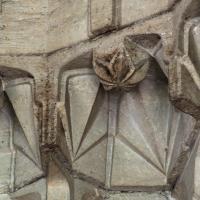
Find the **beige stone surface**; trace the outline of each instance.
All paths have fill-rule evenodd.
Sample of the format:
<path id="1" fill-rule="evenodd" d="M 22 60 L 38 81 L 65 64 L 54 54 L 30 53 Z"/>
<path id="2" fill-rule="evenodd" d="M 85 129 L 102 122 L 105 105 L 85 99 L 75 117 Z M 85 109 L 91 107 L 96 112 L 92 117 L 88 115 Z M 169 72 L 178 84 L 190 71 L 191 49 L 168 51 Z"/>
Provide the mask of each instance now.
<path id="1" fill-rule="evenodd" d="M 166 10 L 168 9 L 170 4 L 169 1 L 170 0 L 150 0 L 152 1 L 146 0 L 139 0 L 141 1 L 135 0 L 122 0 L 121 3 L 121 14 L 122 12 L 121 21 L 122 25 L 126 25 L 150 16 Z"/>
<path id="2" fill-rule="evenodd" d="M 200 197 L 200 145 L 197 153 L 197 155 L 195 167 L 195 195 L 197 198 L 198 200 Z"/>
<path id="3" fill-rule="evenodd" d="M 2 4 L 2 12 L 0 15 L 0 41 L 1 47 L 0 54 L 12 53 L 10 54 L 18 53 L 16 54 L 26 53 L 24 54 L 50 52 L 65 47 L 70 46 L 79 42 L 87 39 L 91 31 L 97 31 L 105 28 L 105 30 L 115 26 L 120 15 L 122 20 L 122 25 L 128 24 L 157 12 L 167 7 L 169 4 L 162 0 L 159 8 L 155 7 L 157 2 L 152 2 L 149 7 L 148 12 L 143 12 L 145 8 L 141 5 L 146 5 L 146 2 L 130 2 L 127 0 L 122 1 L 122 5 L 115 4 L 111 1 L 91 1 L 89 6 L 89 1 L 85 0 L 68 1 L 58 0 L 43 0 L 34 2 L 30 0 L 25 1 L 21 0 L 20 1 L 14 0 L 12 1 L 4 1 Z M 116 11 L 117 13 L 119 16 L 116 16 Z"/>
<path id="4" fill-rule="evenodd" d="M 134 194 L 114 194 L 110 196 L 109 200 L 123 200 L 127 199 L 136 200 L 168 200 L 168 195 L 164 193 L 154 193 L 150 194 L 146 193 L 136 193 Z"/>
<path id="5" fill-rule="evenodd" d="M 49 5 L 48 18 L 48 40 L 47 38 L 48 43 L 47 45 L 48 51 L 52 51 L 58 49 L 75 44 L 76 43 L 84 40 L 88 38 L 88 0 L 76 0 L 74 1 L 70 0 L 64 1 L 66 0 L 49 0 L 48 5 Z"/>
<path id="6" fill-rule="evenodd" d="M 68 183 L 66 178 L 62 173 L 56 164 L 52 161 L 49 165 L 48 183 L 48 185 L 47 196 L 48 200 L 70 200 L 70 192 L 69 183 Z"/>
<path id="7" fill-rule="evenodd" d="M 151 15 L 166 9 L 172 4 L 166 0 L 163 0 L 158 3 L 156 0 L 152 1 L 136 1 L 124 0 L 120 3 L 114 3 L 110 0 L 105 2 L 92 0 L 90 4 L 87 0 L 66 1 L 62 0 L 43 0 L 34 2 L 30 0 L 25 1 L 21 0 L 20 1 L 14 0 L 12 1 L 4 1 L 2 4 L 2 12 L 0 15 L 0 41 L 1 47 L 0 54 L 13 53 L 24 54 L 50 52 L 65 47 L 70 46 L 79 42 L 87 39 L 91 31 L 96 31 L 104 29 L 108 30 L 113 27 L 121 20 L 121 25 L 125 25 L 150 16 Z M 148 11 L 144 10 L 147 5 Z"/>
<path id="8" fill-rule="evenodd" d="M 47 26 L 46 22 L 47 10 L 47 1 L 45 0 L 36 1 L 30 0 L 14 0 L 10 1 L 4 1 L 2 4 L 2 12 L 0 15 L 0 54 L 18 54 L 25 53 L 23 54 L 38 53 L 42 53 L 46 52 L 46 40 Z"/>
<path id="9" fill-rule="evenodd" d="M 200 34 L 199 17 L 199 0 L 0 0 L 0 83 L 0 105 L 6 102 L 6 108 L 0 107 L 0 200 L 53 200 L 57 199 L 74 200 L 126 200 L 167 200 L 172 199 L 171 194 L 167 192 L 173 186 L 181 200 L 191 200 L 195 189 L 194 200 L 200 200 L 200 164 L 199 151 L 194 163 L 200 125 L 190 116 L 182 112 L 186 112 L 199 119 L 199 107 L 193 106 L 191 111 L 191 100 L 199 103 L 200 78 L 198 66 L 200 62 L 199 38 Z M 141 83 L 130 82 L 131 90 L 123 90 L 123 86 L 116 92 L 110 87 L 110 91 L 104 91 L 105 83 L 110 86 L 116 81 L 116 87 L 127 82 L 134 72 L 133 67 L 134 63 L 139 69 L 146 61 L 141 54 L 144 50 L 149 56 L 149 72 L 145 74 Z M 111 74 L 110 78 L 105 80 L 103 76 L 99 80 L 93 69 L 93 53 L 100 49 L 101 55 L 106 59 L 98 59 L 98 68 L 104 67 L 103 75 Z M 126 49 L 120 48 L 126 36 L 134 37 L 137 45 L 142 51 L 136 52 L 131 45 Z M 168 88 L 178 95 L 181 90 L 186 96 L 188 101 L 186 106 L 184 98 L 171 102 L 169 97 Z M 187 86 L 175 91 L 173 84 L 181 83 Z M 131 56 L 127 51 L 141 58 L 136 61 L 135 56 Z M 180 110 L 176 109 L 177 102 L 181 102 Z M 156 42 L 148 35 L 156 35 Z M 177 50 L 179 45 L 187 48 Z M 174 41 L 175 35 L 181 40 Z M 114 52 L 111 59 L 109 52 Z M 52 158 L 55 163 L 50 162 Z"/>
<path id="10" fill-rule="evenodd" d="M 92 33 L 98 32 L 107 31 L 112 28 L 113 25 L 115 24 L 114 19 L 114 1 L 110 0 L 101 0 L 103 1 L 95 0 L 90 0 L 90 28 Z"/>

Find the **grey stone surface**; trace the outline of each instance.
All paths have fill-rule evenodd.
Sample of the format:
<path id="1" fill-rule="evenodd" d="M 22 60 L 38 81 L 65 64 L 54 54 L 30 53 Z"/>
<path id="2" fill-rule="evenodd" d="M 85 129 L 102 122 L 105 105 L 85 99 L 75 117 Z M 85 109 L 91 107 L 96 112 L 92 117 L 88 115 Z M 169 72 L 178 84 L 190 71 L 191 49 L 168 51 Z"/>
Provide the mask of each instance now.
<path id="1" fill-rule="evenodd" d="M 0 137 L 0 152 L 1 162 L 3 163 L 0 168 L 0 192 L 2 193 L 7 192 L 9 187 L 11 175 L 10 170 L 11 172 L 11 163 L 12 153 L 10 149 L 9 141 L 10 133 L 11 135 L 10 128 L 11 124 L 9 123 L 9 119 L 6 113 L 6 108 L 2 109 L 2 107 L 1 106 L 1 110 L 0 119 L 1 123 L 0 128 L 1 126 Z"/>
<path id="2" fill-rule="evenodd" d="M 125 0 L 121 1 L 121 11 L 122 15 L 121 17 L 122 25 L 126 25 L 131 23 L 135 21 L 143 19 L 151 15 L 158 13 L 167 9 L 168 9 L 169 3 L 169 1 L 167 0 L 161 0 L 163 1 L 155 0 L 149 1 L 143 0 L 139 1 L 135 0 Z M 148 6 L 148 10 L 147 8 Z"/>
<path id="3" fill-rule="evenodd" d="M 91 35 L 93 34 L 97 34 L 105 32 L 111 30 L 116 27 L 115 10 L 116 2 L 111 0 L 97 1 L 99 0 L 89 0 L 89 5 L 90 9 L 89 14 L 89 23 L 90 27 L 88 27 L 90 30 L 91 31 Z"/>
<path id="4" fill-rule="evenodd" d="M 32 89 L 33 85 L 32 79 L 28 78 L 15 78 L 15 80 L 8 80 L 6 76 L 3 81 L 3 90 L 1 93 L 1 97 L 3 100 L 1 106 L 1 116 L 2 120 L 1 123 L 3 134 L 1 134 L 1 166 L 0 170 L 1 182 L 1 193 L 14 192 L 16 188 L 20 188 L 43 176 L 43 173 L 40 161 L 39 149 L 38 136 L 36 130 L 35 118 L 34 113 L 33 98 Z M 8 73 L 7 76 L 13 76 Z"/>
<path id="5" fill-rule="evenodd" d="M 45 0 L 34 2 L 30 0 L 26 1 L 20 0 L 22 1 L 3 1 L 2 6 L 2 11 L 0 17 L 0 23 L 1 33 L 0 35 L 2 48 L 0 52 L 2 54 L 16 53 L 20 54 L 40 53 L 50 52 L 64 47 L 72 45 L 87 39 L 91 32 L 101 33 L 102 30 L 107 31 L 121 25 L 126 25 L 164 10 L 167 10 L 173 3 L 163 0 L 159 3 L 155 0 L 149 3 L 145 1 L 136 2 L 127 0 L 119 1 L 106 1 L 104 2 L 91 0 L 91 16 L 89 13 L 90 8 L 89 1 L 84 0 L 82 1 Z M 148 8 L 144 13 L 145 4 Z"/>
<path id="6" fill-rule="evenodd" d="M 198 120 L 199 108 L 198 106 L 199 102 L 199 71 L 198 67 L 199 59 L 199 48 L 198 44 L 199 36 L 199 14 L 195 8 L 198 8 L 200 5 L 200 1 L 182 1 L 178 7 L 175 12 L 175 22 L 177 25 L 175 29 L 176 32 L 175 53 L 174 61 L 171 65 L 170 70 L 170 87 L 172 99 L 176 105 L 182 110 L 194 116 L 197 120 L 197 122 L 193 132 L 189 136 L 186 143 L 187 144 L 184 148 L 183 154 L 189 158 L 189 160 L 179 159 L 181 164 L 178 170 L 182 171 L 182 174 L 177 181 L 177 183 L 175 186 L 175 194 L 176 198 L 181 199 L 199 199 L 198 195 L 193 191 L 196 190 L 196 185 L 198 185 L 198 175 L 194 173 L 195 166 L 195 158 L 198 147 L 199 137 L 199 124 Z M 182 19 L 187 19 L 186 22 Z M 196 166 L 198 166 L 197 161 Z"/>
<path id="7" fill-rule="evenodd" d="M 88 37 L 88 1 L 86 0 L 78 0 L 74 1 L 68 0 L 67 1 L 63 0 L 49 0 L 48 3 L 48 20 L 47 24 L 48 28 L 47 41 L 47 45 L 48 51 L 52 51 L 68 46 L 72 45 L 79 42 L 87 39 Z"/>
<path id="8" fill-rule="evenodd" d="M 199 37 L 199 18 L 197 18 L 190 21 L 186 24 L 185 29 L 184 35 L 186 39 L 180 43 L 184 46 L 183 55 L 183 56 L 178 57 L 173 61 L 176 62 L 177 68 L 174 72 L 171 77 L 177 78 L 177 84 L 172 83 L 172 87 L 171 94 L 175 102 L 178 99 L 184 98 L 184 107 L 186 108 L 182 108 L 186 112 L 190 112 L 193 116 L 198 117 L 198 113 L 199 113 L 197 108 L 199 105 L 199 101 L 200 97 L 196 91 L 198 91 L 200 84 L 199 75 L 199 71 L 197 67 L 199 62 L 199 55 L 198 57 L 199 47 L 195 45 L 198 44 Z M 181 104 L 182 101 L 177 101 L 177 106 L 182 107 Z M 184 82 L 180 81 L 184 79 Z M 179 92 L 175 93 L 177 92 L 175 91 L 181 91 Z"/>
<path id="9" fill-rule="evenodd" d="M 199 146 L 197 153 L 197 155 L 195 163 L 195 193 L 196 199 L 199 199 L 200 195 L 200 148 Z"/>
<path id="10" fill-rule="evenodd" d="M 200 99 L 199 94 L 200 86 L 199 71 L 200 55 L 199 40 L 200 36 L 199 19 L 200 0 L 100 0 L 25 0 L 0 0 L 0 159 L 0 200 L 101 200 L 105 199 L 128 200 L 193 200 L 200 200 L 199 159 L 198 145 L 199 139 L 199 119 L 200 115 L 199 106 Z M 126 46 L 126 38 L 131 38 Z"/>
<path id="11" fill-rule="evenodd" d="M 113 200 L 123 200 L 127 199 L 136 200 L 168 200 L 168 195 L 163 193 L 147 194 L 149 193 L 137 193 L 133 194 L 116 194 L 110 195 L 110 198 L 108 199 Z"/>
<path id="12" fill-rule="evenodd" d="M 71 195 L 70 194 L 70 189 L 69 184 L 66 178 L 59 168 L 52 160 L 49 165 L 49 169 L 48 184 L 47 199 L 50 200 L 69 200 Z"/>
<path id="13" fill-rule="evenodd" d="M 6 1 L 2 2 L 2 11 L 0 15 L 0 43 L 1 47 L 0 54 L 18 53 L 18 54 L 22 53 L 26 54 L 31 53 L 42 53 L 46 51 L 46 24 L 47 4 L 46 0 L 37 1 L 27 0 L 28 1 L 20 0 L 15 0 L 11 1 Z"/>
<path id="14" fill-rule="evenodd" d="M 145 192 L 136 192 L 132 193 L 128 192 L 114 192 L 104 191 L 95 187 L 95 186 L 91 184 L 81 180 L 77 179 L 75 179 L 74 186 L 75 189 L 74 194 L 74 198 L 77 200 L 83 200 L 88 199 L 84 197 L 91 195 L 90 196 L 89 200 L 93 199 L 104 200 L 102 199 L 115 200 L 130 200 L 128 199 L 135 200 L 168 200 L 170 197 L 170 193 L 168 192 L 153 192 L 149 193 Z"/>
<path id="15" fill-rule="evenodd" d="M 70 160 L 72 160 L 72 169 L 81 174 L 96 181 L 104 184 L 108 187 L 132 187 L 136 186 L 144 187 L 152 186 L 150 187 L 167 186 L 167 179 L 171 179 L 175 169 L 176 162 L 181 153 L 181 147 L 188 133 L 192 131 L 195 123 L 193 119 L 189 115 L 185 115 L 173 108 L 169 101 L 167 90 L 167 82 L 165 77 L 159 69 L 155 69 L 159 66 L 152 64 L 147 77 L 138 87 L 131 90 L 119 93 L 119 102 L 115 103 L 110 90 L 108 93 L 102 90 L 93 74 L 93 71 L 88 69 L 70 70 L 63 74 L 60 100 L 64 103 L 66 108 L 71 108 L 66 111 L 66 118 L 62 109 L 62 121 L 70 153 Z M 95 123 L 98 115 L 102 115 L 99 109 L 108 110 L 108 116 L 105 115 L 101 122 Z M 109 102 L 109 108 L 103 107 L 104 103 L 99 104 L 103 99 L 103 93 L 107 93 Z M 106 131 L 99 132 L 107 125 Z M 109 113 L 112 108 L 115 114 Z M 107 131 L 109 136 L 104 136 Z M 72 84 L 75 80 L 77 84 Z M 80 149 L 85 149 L 82 153 Z"/>
<path id="16" fill-rule="evenodd" d="M 47 195 L 46 186 L 46 179 L 42 178 L 22 188 L 11 194 L 10 195 L 11 199 L 18 200 L 37 200 L 35 199 L 42 200 L 46 200 L 46 193 Z"/>

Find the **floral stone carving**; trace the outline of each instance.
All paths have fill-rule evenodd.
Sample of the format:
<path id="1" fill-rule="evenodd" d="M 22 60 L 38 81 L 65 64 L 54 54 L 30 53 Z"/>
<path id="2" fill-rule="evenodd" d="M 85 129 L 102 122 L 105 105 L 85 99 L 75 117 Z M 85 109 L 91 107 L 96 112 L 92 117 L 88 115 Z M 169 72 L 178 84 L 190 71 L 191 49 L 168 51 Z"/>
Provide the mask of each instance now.
<path id="1" fill-rule="evenodd" d="M 138 83 L 144 79 L 148 71 L 151 57 L 147 52 L 132 41 L 127 36 L 124 40 L 123 47 L 114 49 L 111 53 L 105 54 L 99 54 L 96 52 L 94 52 L 93 57 L 93 63 L 94 69 L 101 82 L 106 90 L 110 90 L 115 88 L 128 90 L 128 89 L 135 86 Z"/>

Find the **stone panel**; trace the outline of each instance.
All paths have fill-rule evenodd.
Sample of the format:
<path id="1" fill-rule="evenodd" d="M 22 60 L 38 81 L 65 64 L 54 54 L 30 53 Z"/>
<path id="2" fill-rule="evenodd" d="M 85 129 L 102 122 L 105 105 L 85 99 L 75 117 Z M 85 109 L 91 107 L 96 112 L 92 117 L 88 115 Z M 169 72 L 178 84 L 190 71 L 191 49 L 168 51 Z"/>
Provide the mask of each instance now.
<path id="1" fill-rule="evenodd" d="M 192 114 L 195 118 L 199 118 L 200 94 L 199 96 L 200 84 L 200 72 L 198 67 L 200 62 L 199 55 L 199 47 L 198 43 L 200 34 L 200 18 L 197 17 L 186 22 L 184 29 L 184 40 L 179 42 L 182 47 L 183 45 L 182 56 L 177 55 L 173 61 L 170 68 L 171 88 L 170 86 L 172 99 L 176 105 L 181 109 L 188 113 Z"/>
<path id="2" fill-rule="evenodd" d="M 90 28 L 92 33 L 95 34 L 102 33 L 110 30 L 114 28 L 115 24 L 115 18 L 114 14 L 115 10 L 115 5 L 113 0 L 105 0 L 101 1 L 97 0 L 90 0 L 90 22 Z"/>
<path id="3" fill-rule="evenodd" d="M 156 14 L 162 11 L 164 11 L 168 9 L 170 4 L 169 5 L 169 0 L 150 0 L 152 1 L 146 0 L 122 0 L 121 3 L 121 12 L 122 16 L 121 17 L 121 21 L 122 25 L 126 25 L 134 22 L 138 20 L 140 20 Z"/>
<path id="4" fill-rule="evenodd" d="M 37 1 L 27 0 L 26 1 L 22 0 L 14 0 L 12 1 L 4 1 L 2 4 L 2 12 L 0 15 L 0 44 L 1 48 L 0 50 L 0 54 L 14 54 L 14 53 L 18 54 L 25 53 L 23 54 L 36 53 L 42 53 L 46 52 L 46 34 L 47 30 L 46 26 L 47 4 L 46 0 Z"/>
<path id="5" fill-rule="evenodd" d="M 200 199 L 200 146 L 199 146 L 197 154 L 197 157 L 195 163 L 195 196 L 197 200 Z"/>
<path id="6" fill-rule="evenodd" d="M 199 139 L 199 102 L 200 98 L 199 93 L 200 88 L 199 69 L 199 37 L 200 33 L 199 24 L 200 24 L 199 17 L 199 10 L 200 2 L 197 0 L 183 0 L 180 4 L 175 11 L 174 21 L 175 23 L 174 29 L 176 33 L 175 34 L 175 45 L 174 58 L 171 64 L 169 73 L 170 81 L 170 87 L 172 99 L 175 105 L 181 110 L 194 116 L 197 120 L 195 127 L 191 134 L 186 139 L 186 146 L 182 147 L 183 151 L 183 155 L 188 157 L 189 159 L 185 159 L 179 158 L 179 163 L 181 163 L 179 169 L 177 168 L 181 173 L 174 188 L 175 188 L 174 192 L 177 199 L 184 199 L 188 200 L 195 199 L 200 199 L 197 193 L 194 194 L 194 188 L 197 188 L 198 182 L 198 174 L 196 171 L 198 168 L 198 156 L 196 163 L 196 169 L 195 166 L 195 158 L 198 147 Z M 196 174 L 194 173 L 194 167 Z"/>
<path id="7" fill-rule="evenodd" d="M 126 199 L 137 200 L 168 200 L 168 194 L 166 193 L 154 193 L 150 194 L 146 193 L 137 193 L 137 192 L 134 194 L 114 194 L 109 196 L 111 197 L 107 199 L 112 200 L 122 200 Z"/>
<path id="8" fill-rule="evenodd" d="M 0 113 L 0 119 L 1 123 L 0 126 L 1 130 L 0 131 L 0 159 L 2 163 L 0 169 L 0 193 L 8 191 L 9 185 L 10 185 L 11 171 L 11 165 L 12 153 L 9 147 L 10 147 L 10 144 L 9 139 L 11 134 L 10 129 L 12 125 L 9 118 L 5 113 L 7 113 L 7 109 L 5 107 Z"/>
<path id="9" fill-rule="evenodd" d="M 49 12 L 48 17 L 49 21 L 48 32 L 48 41 L 47 48 L 48 46 L 48 51 L 52 51 L 58 49 L 75 44 L 76 43 L 84 40 L 88 38 L 88 1 L 86 0 L 78 0 L 74 1 L 68 0 L 67 1 L 63 0 L 49 0 L 48 4 L 49 6 Z"/>
<path id="10" fill-rule="evenodd" d="M 49 200 L 70 200 L 70 196 L 73 195 L 69 193 L 73 191 L 70 191 L 69 184 L 66 178 L 61 171 L 57 165 L 52 161 L 51 161 L 49 165 L 48 181 L 48 185 L 47 198 Z"/>

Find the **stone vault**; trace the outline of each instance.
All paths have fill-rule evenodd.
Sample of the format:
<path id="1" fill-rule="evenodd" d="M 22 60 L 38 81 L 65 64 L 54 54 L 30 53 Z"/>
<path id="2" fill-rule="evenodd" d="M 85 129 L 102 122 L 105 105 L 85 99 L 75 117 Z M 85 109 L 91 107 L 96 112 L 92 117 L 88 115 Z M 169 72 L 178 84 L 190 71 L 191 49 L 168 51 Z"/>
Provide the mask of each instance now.
<path id="1" fill-rule="evenodd" d="M 200 150 L 199 146 L 200 112 L 200 0 L 57 0 L 0 0 L 0 200 L 126 200 L 200 200 Z"/>

